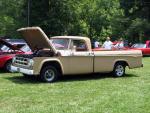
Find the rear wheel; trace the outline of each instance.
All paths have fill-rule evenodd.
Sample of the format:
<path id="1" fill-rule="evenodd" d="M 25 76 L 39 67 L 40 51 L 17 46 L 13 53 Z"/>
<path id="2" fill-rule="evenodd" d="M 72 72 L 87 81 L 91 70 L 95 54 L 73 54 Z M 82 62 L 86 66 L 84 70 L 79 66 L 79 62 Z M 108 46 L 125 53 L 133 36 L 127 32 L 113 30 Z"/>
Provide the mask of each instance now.
<path id="1" fill-rule="evenodd" d="M 12 61 L 11 60 L 7 61 L 7 63 L 5 65 L 5 69 L 7 72 L 11 72 L 11 67 Z"/>
<path id="2" fill-rule="evenodd" d="M 122 63 L 116 63 L 114 67 L 113 74 L 115 77 L 120 77 L 124 75 L 125 75 L 125 65 Z"/>
<path id="3" fill-rule="evenodd" d="M 45 82 L 49 82 L 50 83 L 56 81 L 59 75 L 59 71 L 53 66 L 46 66 L 42 68 L 40 75 L 41 80 Z"/>

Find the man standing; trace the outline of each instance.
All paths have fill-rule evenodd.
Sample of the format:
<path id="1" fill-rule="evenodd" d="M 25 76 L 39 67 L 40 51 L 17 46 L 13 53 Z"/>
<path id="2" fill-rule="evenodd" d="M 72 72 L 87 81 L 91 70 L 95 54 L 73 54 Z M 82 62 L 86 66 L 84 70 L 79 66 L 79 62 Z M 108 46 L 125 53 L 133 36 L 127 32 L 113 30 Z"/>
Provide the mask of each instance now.
<path id="1" fill-rule="evenodd" d="M 102 46 L 102 47 L 106 49 L 111 50 L 112 48 L 113 43 L 110 41 L 110 37 L 107 37 L 106 40 Z"/>

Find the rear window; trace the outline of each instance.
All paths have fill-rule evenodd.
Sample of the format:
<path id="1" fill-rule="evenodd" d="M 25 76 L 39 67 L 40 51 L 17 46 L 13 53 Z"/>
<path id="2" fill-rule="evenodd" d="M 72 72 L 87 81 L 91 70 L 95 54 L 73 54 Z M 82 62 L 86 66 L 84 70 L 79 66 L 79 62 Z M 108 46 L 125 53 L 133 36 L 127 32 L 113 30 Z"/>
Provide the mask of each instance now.
<path id="1" fill-rule="evenodd" d="M 87 51 L 87 46 L 84 40 L 72 40 L 72 46 L 75 46 L 76 47 L 76 51 Z"/>

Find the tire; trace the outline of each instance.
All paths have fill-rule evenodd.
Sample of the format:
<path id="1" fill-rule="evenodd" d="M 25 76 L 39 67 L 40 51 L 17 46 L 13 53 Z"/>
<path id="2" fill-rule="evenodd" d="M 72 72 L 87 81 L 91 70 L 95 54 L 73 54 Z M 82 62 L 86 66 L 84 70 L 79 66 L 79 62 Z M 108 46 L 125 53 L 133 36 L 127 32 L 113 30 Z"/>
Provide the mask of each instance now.
<path id="1" fill-rule="evenodd" d="M 40 75 L 40 79 L 44 82 L 52 83 L 52 82 L 56 81 L 59 75 L 59 71 L 53 66 L 46 66 L 42 68 Z"/>
<path id="2" fill-rule="evenodd" d="M 121 77 L 125 75 L 125 65 L 122 63 L 116 63 L 113 70 L 113 75 L 116 77 Z"/>
<path id="3" fill-rule="evenodd" d="M 12 61 L 10 60 L 6 62 L 5 67 L 4 67 L 7 72 L 11 72 L 11 67 Z"/>

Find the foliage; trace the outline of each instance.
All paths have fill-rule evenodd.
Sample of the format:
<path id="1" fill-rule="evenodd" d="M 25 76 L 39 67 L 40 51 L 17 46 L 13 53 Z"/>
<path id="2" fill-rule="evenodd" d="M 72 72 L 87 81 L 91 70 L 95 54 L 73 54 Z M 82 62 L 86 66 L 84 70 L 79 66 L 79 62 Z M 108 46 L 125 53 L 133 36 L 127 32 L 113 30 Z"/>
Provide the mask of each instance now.
<path id="1" fill-rule="evenodd" d="M 107 36 L 111 36 L 113 41 L 121 37 L 128 40 L 136 42 L 148 40 L 150 36 L 150 25 L 149 27 L 150 19 L 150 2 L 147 0 L 42 0 L 44 1 L 38 0 L 1 0 L 0 3 L 1 10 L 0 13 L 1 17 L 0 18 L 1 23 L 0 24 L 0 35 L 3 35 L 15 37 L 17 33 L 14 31 L 20 27 L 27 27 L 27 17 L 28 1 L 30 1 L 30 26 L 39 26 L 45 31 L 48 36 L 65 35 L 74 35 L 87 36 L 95 40 L 104 41 Z"/>
<path id="2" fill-rule="evenodd" d="M 62 0 L 47 0 L 43 1 L 39 0 L 32 0 L 31 3 L 31 8 L 30 26 L 40 26 L 46 33 L 47 34 L 51 36 L 56 35 L 60 35 L 69 34 L 70 28 L 71 30 L 74 22 L 75 24 L 77 16 L 73 11 L 75 7 L 68 6 L 71 4 L 72 6 L 75 4 L 71 3 L 70 4 L 68 3 L 72 1 Z M 27 5 L 27 4 L 28 3 L 24 4 Z M 26 5 L 25 7 L 27 7 Z M 26 12 L 25 14 L 27 14 Z"/>
<path id="3" fill-rule="evenodd" d="M 85 14 L 85 20 L 89 27 L 89 36 L 91 37 L 98 38 L 102 40 L 104 40 L 105 37 L 109 36 L 113 36 L 115 32 L 114 26 L 115 27 L 116 25 L 112 23 L 116 22 L 117 24 L 116 18 L 119 18 L 123 16 L 123 13 L 121 9 L 119 9 L 120 7 L 119 1 L 117 0 L 110 1 L 102 0 L 95 0 L 95 2 L 93 2 L 93 6 L 90 5 L 90 8 L 88 5 L 90 4 L 86 3 L 84 8 L 82 8 L 86 11 L 82 13 Z"/>
<path id="4" fill-rule="evenodd" d="M 147 20 L 138 18 L 134 19 L 136 20 L 132 20 L 130 25 L 126 32 L 126 36 L 133 36 L 133 38 L 131 38 L 131 41 L 134 42 L 140 42 L 144 41 L 148 39 L 149 38 L 145 36 L 146 31 L 149 31 L 150 25 L 150 24 Z"/>
<path id="5" fill-rule="evenodd" d="M 94 1 L 86 0 L 45 0 L 44 2 L 40 2 L 40 3 L 36 0 L 32 0 L 31 4 L 35 4 L 31 6 L 31 26 L 37 26 L 37 25 L 43 28 L 46 33 L 51 36 L 56 35 L 79 35 L 88 36 L 92 38 L 103 40 L 105 36 L 112 35 L 114 31 L 113 31 L 111 23 L 112 23 L 112 19 L 114 22 L 116 18 L 123 15 L 123 10 L 119 9 L 120 5 L 118 0 L 109 1 L 101 0 L 92 0 Z"/>
<path id="6" fill-rule="evenodd" d="M 1 14 L 0 19 L 0 36 L 5 36 L 12 37 L 14 36 L 15 38 L 16 34 L 16 30 L 17 28 L 22 26 L 23 22 L 20 20 L 21 16 L 21 10 L 23 2 L 23 0 L 1 0 L 0 3 L 0 9 L 1 7 L 0 16 Z"/>
<path id="7" fill-rule="evenodd" d="M 129 22 L 125 22 L 126 26 L 124 34 L 130 41 L 135 42 L 141 42 L 146 40 L 150 40 L 150 2 L 147 0 L 121 0 L 121 8 L 123 8 L 125 13 L 125 19 L 129 20 L 127 21 Z"/>

